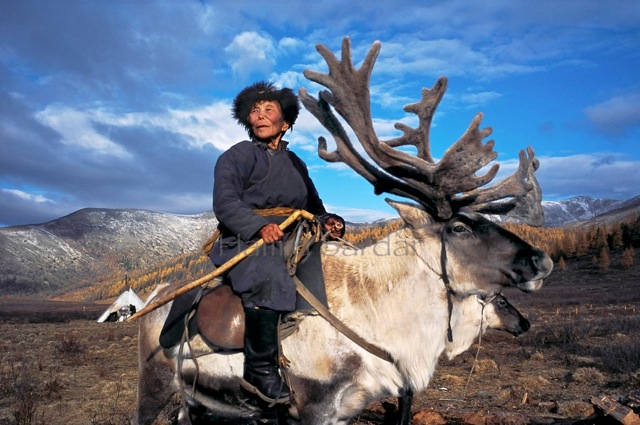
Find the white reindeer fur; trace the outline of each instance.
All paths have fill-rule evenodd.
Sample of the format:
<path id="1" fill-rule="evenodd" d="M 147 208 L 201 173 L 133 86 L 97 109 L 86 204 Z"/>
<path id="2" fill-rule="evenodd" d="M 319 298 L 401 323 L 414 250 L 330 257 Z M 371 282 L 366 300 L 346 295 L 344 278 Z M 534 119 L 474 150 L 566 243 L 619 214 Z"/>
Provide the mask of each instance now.
<path id="1" fill-rule="evenodd" d="M 473 343 L 480 334 L 490 327 L 498 327 L 497 318 L 494 305 L 489 303 L 483 307 L 476 296 L 468 296 L 463 299 L 454 301 L 451 322 L 453 341 L 447 342 L 446 347 L 444 352 L 448 359 L 452 359 L 467 350 Z"/>
<path id="2" fill-rule="evenodd" d="M 387 351 L 396 362 L 390 363 L 366 351 L 337 331 L 320 316 L 304 317 L 297 331 L 282 342 L 283 354 L 290 363 L 287 369 L 294 392 L 303 380 L 331 383 L 341 376 L 345 381 L 311 418 L 306 418 L 305 425 L 345 425 L 370 402 L 381 398 L 400 395 L 398 390 L 409 385 L 415 393 L 425 390 L 434 373 L 439 357 L 447 347 L 447 324 L 449 319 L 446 289 L 439 275 L 440 271 L 440 227 L 429 225 L 431 218 L 419 208 L 400 203 L 393 204 L 408 225 L 375 245 L 359 250 L 340 248 L 335 244 L 325 244 L 323 254 L 323 268 L 330 311 L 365 340 Z M 473 296 L 456 303 L 452 318 L 454 342 L 448 349 L 448 355 L 453 356 L 467 349 L 478 334 L 482 308 Z M 175 373 L 175 359 L 166 359 L 166 353 L 159 352 L 149 364 L 141 359 L 138 415 L 133 423 L 139 425 L 151 424 L 148 418 L 143 418 L 147 403 L 158 403 L 147 396 L 149 385 L 168 387 L 168 380 L 156 376 Z M 211 354 L 198 358 L 199 380 L 206 388 L 219 389 L 227 377 L 241 378 L 243 368 L 243 354 L 229 355 Z M 159 331 L 170 307 L 166 306 L 141 320 L 140 353 L 151 353 L 157 344 Z M 452 286 L 460 284 L 462 289 L 472 287 L 472 282 L 452 280 Z M 187 374 L 193 369 L 193 362 L 185 359 L 184 368 Z M 241 406 L 227 406 L 227 410 L 242 411 Z M 177 381 L 173 382 L 173 391 L 178 388 Z M 156 378 L 155 382 L 141 382 Z M 407 246 L 409 240 L 414 246 Z"/>

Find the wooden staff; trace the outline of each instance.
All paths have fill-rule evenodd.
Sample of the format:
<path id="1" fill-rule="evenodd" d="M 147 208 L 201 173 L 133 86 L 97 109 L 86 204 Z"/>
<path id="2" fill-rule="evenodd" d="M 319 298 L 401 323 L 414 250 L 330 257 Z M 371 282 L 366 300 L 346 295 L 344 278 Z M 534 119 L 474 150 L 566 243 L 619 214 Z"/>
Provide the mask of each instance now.
<path id="1" fill-rule="evenodd" d="M 220 276 L 259 248 L 264 245 L 264 241 L 261 238 L 249 247 L 232 258 L 215 270 L 204 276 L 181 287 L 175 291 L 157 300 L 146 306 L 127 319 L 128 322 L 136 319 L 153 311 L 178 297 L 183 294 Z M 296 210 L 285 220 L 279 225 L 280 229 L 284 230 L 295 221 L 302 217 L 308 220 L 314 220 L 314 215 L 304 210 Z"/>

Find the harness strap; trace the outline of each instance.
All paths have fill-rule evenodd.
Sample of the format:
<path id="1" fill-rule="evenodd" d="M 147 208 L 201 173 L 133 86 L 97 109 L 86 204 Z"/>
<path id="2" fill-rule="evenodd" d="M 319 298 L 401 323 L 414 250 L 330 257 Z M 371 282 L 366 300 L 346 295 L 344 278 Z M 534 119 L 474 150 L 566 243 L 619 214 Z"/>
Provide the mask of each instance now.
<path id="1" fill-rule="evenodd" d="M 396 363 L 390 353 L 366 341 L 355 332 L 348 327 L 327 309 L 304 285 L 296 276 L 293 276 L 297 291 L 308 301 L 310 305 L 316 309 L 320 315 L 339 331 L 361 347 L 367 351 L 388 362 Z"/>
<path id="2" fill-rule="evenodd" d="M 441 269 L 441 278 L 445 286 L 447 293 L 448 313 L 447 336 L 449 342 L 453 342 L 453 337 L 451 323 L 453 304 L 452 298 L 453 294 L 453 290 L 451 289 L 449 277 L 446 270 L 447 257 L 446 253 L 445 238 L 446 227 L 446 223 L 442 230 L 441 237 L 441 253 L 440 257 Z"/>
<path id="3" fill-rule="evenodd" d="M 204 253 L 208 256 L 213 247 L 214 244 L 220 236 L 221 232 L 218 226 L 212 235 L 202 246 Z"/>
<path id="4" fill-rule="evenodd" d="M 189 334 L 189 328 L 188 324 L 190 319 L 195 315 L 195 307 L 200 301 L 204 292 L 201 286 L 189 312 L 184 318 L 184 328 L 179 347 L 177 359 L 177 370 L 179 386 L 179 390 L 181 397 L 181 408 L 182 408 L 189 425 L 193 425 L 191 421 L 187 404 L 187 400 L 190 399 L 195 398 L 196 392 L 196 386 L 200 369 L 194 350 L 191 344 L 191 338 Z M 182 376 L 184 360 L 185 360 L 184 351 L 185 344 L 193 361 L 195 369 L 195 377 L 189 393 L 185 387 L 185 382 Z"/>
<path id="5" fill-rule="evenodd" d="M 261 216 L 289 216 L 298 210 L 288 207 L 274 207 L 276 208 L 258 209 L 254 209 L 253 212 Z M 204 253 L 208 256 L 215 242 L 217 241 L 221 234 L 220 227 L 220 223 L 213 234 L 202 246 Z"/>
<path id="6" fill-rule="evenodd" d="M 276 208 L 258 209 L 252 210 L 257 214 L 261 216 L 286 216 L 290 215 L 298 209 L 287 207 L 274 207 Z"/>

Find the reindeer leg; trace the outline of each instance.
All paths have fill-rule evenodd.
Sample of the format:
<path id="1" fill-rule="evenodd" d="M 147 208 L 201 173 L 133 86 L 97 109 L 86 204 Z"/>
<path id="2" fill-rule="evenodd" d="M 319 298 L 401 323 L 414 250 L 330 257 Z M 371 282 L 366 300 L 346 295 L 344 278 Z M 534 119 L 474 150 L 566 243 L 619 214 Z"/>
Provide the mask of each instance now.
<path id="1" fill-rule="evenodd" d="M 277 406 L 276 415 L 277 421 L 277 425 L 286 425 L 290 424 L 288 419 L 289 417 L 287 409 L 286 409 L 281 406 Z"/>
<path id="2" fill-rule="evenodd" d="M 398 411 L 399 415 L 398 418 L 397 425 L 411 425 L 411 412 L 413 396 L 413 392 L 411 388 L 406 387 L 401 390 L 401 394 L 398 398 Z"/>

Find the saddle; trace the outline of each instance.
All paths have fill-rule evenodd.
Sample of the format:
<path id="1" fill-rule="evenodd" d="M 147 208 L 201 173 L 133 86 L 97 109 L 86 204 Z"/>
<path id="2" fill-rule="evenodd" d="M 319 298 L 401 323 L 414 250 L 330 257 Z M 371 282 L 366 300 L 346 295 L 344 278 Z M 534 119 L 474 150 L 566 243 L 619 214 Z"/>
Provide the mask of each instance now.
<path id="1" fill-rule="evenodd" d="M 244 346 L 244 332 L 245 324 L 244 311 L 241 298 L 223 278 L 214 288 L 196 288 L 180 296 L 174 300 L 160 335 L 160 345 L 164 348 L 176 347 L 185 337 L 189 340 L 199 334 L 210 346 L 226 350 L 241 350 Z M 294 242 L 284 251 L 290 253 L 286 256 L 290 274 L 300 280 L 319 302 L 328 307 L 320 255 L 321 244 L 311 240 L 302 250 L 300 245 Z M 284 338 L 294 332 L 296 322 L 291 319 L 316 310 L 298 293 L 295 314 L 290 314 L 280 322 L 280 337 Z M 295 231 L 291 241 L 299 240 L 301 232 Z"/>

